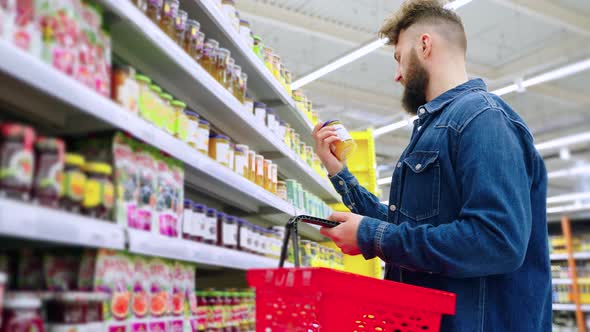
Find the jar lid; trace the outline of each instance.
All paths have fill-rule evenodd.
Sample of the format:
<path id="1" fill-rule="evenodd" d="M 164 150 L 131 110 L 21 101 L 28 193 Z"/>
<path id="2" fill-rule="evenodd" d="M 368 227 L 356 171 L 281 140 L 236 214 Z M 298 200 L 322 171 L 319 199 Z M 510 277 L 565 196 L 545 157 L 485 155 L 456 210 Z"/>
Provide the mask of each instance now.
<path id="1" fill-rule="evenodd" d="M 200 119 L 199 122 L 199 124 L 203 124 L 207 125 L 211 124 L 206 120 L 204 119 Z"/>
<path id="2" fill-rule="evenodd" d="M 255 41 L 262 41 L 262 38 L 258 35 L 254 35 L 253 37 Z"/>
<path id="3" fill-rule="evenodd" d="M 179 100 L 173 100 L 171 104 L 173 106 L 184 108 L 188 107 L 187 106 L 186 103 L 183 102 Z"/>
<path id="4" fill-rule="evenodd" d="M 261 108 L 266 109 L 266 104 L 265 104 L 261 102 L 254 102 L 254 107 L 257 108 Z"/>
<path id="5" fill-rule="evenodd" d="M 184 202 L 185 205 L 189 205 L 191 206 L 193 205 L 193 201 L 189 199 L 185 199 Z"/>
<path id="6" fill-rule="evenodd" d="M 229 50 L 225 48 L 220 48 L 219 47 L 218 52 L 227 53 L 228 55 L 231 54 Z"/>
<path id="7" fill-rule="evenodd" d="M 37 297 L 31 293 L 27 292 L 13 292 L 11 293 L 7 293 L 4 300 L 4 307 L 8 309 L 39 309 L 41 306 L 41 300 Z"/>
<path id="8" fill-rule="evenodd" d="M 66 153 L 65 156 L 65 164 L 70 165 L 81 167 L 83 166 L 85 162 L 85 158 L 82 155 L 70 153 Z"/>
<path id="9" fill-rule="evenodd" d="M 105 163 L 95 162 L 88 162 L 84 165 L 83 169 L 88 172 L 106 175 L 109 176 L 112 174 L 112 170 L 111 166 Z"/>
<path id="10" fill-rule="evenodd" d="M 321 128 L 323 128 L 337 122 L 341 122 L 338 120 L 329 120 L 327 121 L 323 124 Z"/>
<path id="11" fill-rule="evenodd" d="M 241 71 L 242 69 L 242 67 L 238 65 L 234 65 L 234 70 L 237 71 Z"/>
<path id="12" fill-rule="evenodd" d="M 144 75 L 138 74 L 134 76 L 137 81 L 144 82 L 150 84 L 152 82 L 150 78 Z"/>
<path id="13" fill-rule="evenodd" d="M 281 180 L 277 181 L 277 185 L 278 184 L 286 185 L 286 182 L 284 181 L 279 181 Z"/>
<path id="14" fill-rule="evenodd" d="M 209 138 L 218 139 L 224 139 L 229 141 L 229 137 L 221 134 L 210 134 Z"/>
<path id="15" fill-rule="evenodd" d="M 187 22 L 188 25 L 195 25 L 199 27 L 200 27 L 200 23 L 197 21 L 193 19 L 188 19 Z"/>
<path id="16" fill-rule="evenodd" d="M 213 208 L 208 208 L 207 211 L 208 215 L 210 213 L 215 213 L 216 215 L 217 211 L 217 210 Z"/>
<path id="17" fill-rule="evenodd" d="M 251 94 L 247 93 L 246 92 L 245 97 L 246 99 L 250 99 L 253 100 L 253 98 Z"/>
<path id="18" fill-rule="evenodd" d="M 248 27 L 250 26 L 250 22 L 246 20 L 241 19 L 240 21 L 240 25 L 244 26 L 248 26 Z"/>
<path id="19" fill-rule="evenodd" d="M 239 148 L 236 146 L 235 148 L 234 146 L 234 151 L 240 153 L 245 153 L 245 150 L 241 148 Z"/>
<path id="20" fill-rule="evenodd" d="M 187 116 L 192 116 L 200 118 L 200 115 L 196 112 L 189 109 L 185 109 L 184 112 Z"/>
<path id="21" fill-rule="evenodd" d="M 237 218 L 233 216 L 227 216 L 226 220 L 229 221 L 235 222 Z"/>
<path id="22" fill-rule="evenodd" d="M 276 115 L 276 111 L 274 109 L 270 108 L 266 108 L 266 112 L 271 114 Z"/>
<path id="23" fill-rule="evenodd" d="M 287 122 L 283 120 L 279 120 L 279 124 L 282 126 L 286 126 L 285 127 L 287 126 Z"/>
<path id="24" fill-rule="evenodd" d="M 161 93 L 162 91 L 161 87 L 152 84 L 151 86 L 150 84 L 150 90 L 155 91 L 153 92 Z"/>
<path id="25" fill-rule="evenodd" d="M 46 149 L 51 149 L 55 150 L 66 147 L 63 140 L 58 138 L 50 137 L 39 136 L 35 141 L 35 145 L 37 148 Z"/>
<path id="26" fill-rule="evenodd" d="M 226 216 L 226 214 L 222 212 L 217 211 L 219 212 L 217 212 L 217 217 L 221 217 L 222 218 Z"/>
<path id="27" fill-rule="evenodd" d="M 34 140 L 35 132 L 32 127 L 16 123 L 6 123 L 4 124 L 0 124 L 0 128 L 3 135 L 8 137 L 13 136 L 32 136 Z"/>
<path id="28" fill-rule="evenodd" d="M 160 97 L 165 100 L 172 101 L 173 99 L 172 95 L 171 95 L 167 93 L 163 93 L 159 95 L 161 96 Z"/>
<path id="29" fill-rule="evenodd" d="M 201 209 L 203 210 L 207 207 L 204 204 L 194 203 L 193 208 L 197 209 Z"/>
<path id="30" fill-rule="evenodd" d="M 248 224 L 249 223 L 245 220 L 243 219 L 239 219 L 238 217 L 237 222 L 239 223 L 237 224 L 244 225 Z"/>

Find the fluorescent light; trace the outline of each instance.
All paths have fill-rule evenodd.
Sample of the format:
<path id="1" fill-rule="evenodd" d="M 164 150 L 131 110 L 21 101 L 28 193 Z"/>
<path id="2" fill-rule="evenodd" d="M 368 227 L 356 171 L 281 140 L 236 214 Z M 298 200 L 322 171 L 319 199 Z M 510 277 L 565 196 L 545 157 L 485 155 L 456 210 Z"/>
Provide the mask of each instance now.
<path id="1" fill-rule="evenodd" d="M 582 192 L 580 193 L 576 193 L 563 195 L 553 196 L 548 198 L 547 200 L 547 204 L 551 204 L 558 203 L 573 201 L 585 199 L 590 199 L 590 192 Z"/>
<path id="2" fill-rule="evenodd" d="M 575 205 L 570 205 L 562 206 L 547 208 L 547 214 L 553 214 L 570 212 L 575 212 L 590 211 L 590 204 L 573 204 Z"/>
<path id="3" fill-rule="evenodd" d="M 364 56 L 369 54 L 385 45 L 389 42 L 389 38 L 383 38 L 372 42 L 340 58 L 309 74 L 296 81 L 291 84 L 292 89 L 298 89 L 318 79 L 323 76 L 352 62 Z M 446 9 L 455 10 L 468 3 L 474 0 L 458 0 L 453 2 L 449 3 L 444 6 Z"/>
<path id="4" fill-rule="evenodd" d="M 564 161 L 567 161 L 571 159 L 571 153 L 569 149 L 567 148 L 561 148 L 559 154 L 560 159 Z"/>
<path id="5" fill-rule="evenodd" d="M 550 179 L 566 177 L 571 177 L 579 175 L 590 174 L 590 166 L 580 166 L 574 168 L 561 170 L 550 172 L 548 174 L 548 178 Z"/>
<path id="6" fill-rule="evenodd" d="M 389 42 L 389 38 L 383 38 L 372 42 L 340 58 L 313 72 L 292 83 L 291 85 L 292 89 L 298 89 L 323 76 L 352 62 L 380 48 Z"/>
<path id="7" fill-rule="evenodd" d="M 575 144 L 590 142 L 590 132 L 584 132 L 578 134 L 567 136 L 552 140 L 542 143 L 536 145 L 537 150 L 539 151 L 556 149 Z"/>
<path id="8" fill-rule="evenodd" d="M 373 135 L 375 138 L 382 135 L 396 130 L 407 126 L 412 123 L 417 119 L 418 119 L 418 116 L 414 116 L 409 119 L 400 121 L 380 128 L 376 129 L 373 131 Z"/>
<path id="9" fill-rule="evenodd" d="M 590 69 L 590 59 L 586 59 L 539 75 L 523 81 L 520 85 L 524 88 L 559 79 L 584 71 Z M 519 90 L 519 84 L 512 84 L 502 88 L 490 92 L 499 96 L 505 95 Z M 390 129 L 384 132 L 385 133 L 402 128 L 394 126 L 396 124 L 392 124 L 381 128 L 376 129 L 374 133 L 381 132 L 382 129 L 393 127 L 395 129 Z"/>
<path id="10" fill-rule="evenodd" d="M 393 177 L 388 177 L 386 178 L 382 178 L 377 180 L 377 184 L 380 185 L 384 185 L 391 184 L 392 178 Z"/>

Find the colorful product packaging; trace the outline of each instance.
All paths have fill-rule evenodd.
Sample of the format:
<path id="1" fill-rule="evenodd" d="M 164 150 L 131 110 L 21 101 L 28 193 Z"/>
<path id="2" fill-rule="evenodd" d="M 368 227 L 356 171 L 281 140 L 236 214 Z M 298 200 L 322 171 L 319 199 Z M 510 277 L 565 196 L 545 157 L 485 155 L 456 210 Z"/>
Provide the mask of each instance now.
<path id="1" fill-rule="evenodd" d="M 125 332 L 129 331 L 127 321 L 130 314 L 131 286 L 134 272 L 132 263 L 128 255 L 122 252 L 106 249 L 99 249 L 97 255 L 94 291 L 106 293 L 110 296 L 110 301 L 107 301 L 103 310 L 103 314 L 106 324 L 108 332 Z"/>

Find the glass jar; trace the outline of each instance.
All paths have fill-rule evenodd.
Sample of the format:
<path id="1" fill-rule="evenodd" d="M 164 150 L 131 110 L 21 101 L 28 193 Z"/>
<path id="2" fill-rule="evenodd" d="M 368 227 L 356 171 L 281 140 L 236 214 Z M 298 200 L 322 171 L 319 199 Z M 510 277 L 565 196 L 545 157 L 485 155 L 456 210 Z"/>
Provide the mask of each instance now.
<path id="1" fill-rule="evenodd" d="M 248 167 L 249 171 L 248 175 L 248 179 L 253 182 L 256 182 L 256 153 L 253 149 L 248 152 Z"/>
<path id="2" fill-rule="evenodd" d="M 58 207 L 60 199 L 62 195 L 62 184 L 64 165 L 65 144 L 62 139 L 43 137 L 38 137 L 35 143 L 35 173 L 33 183 L 33 196 L 35 201 L 42 205 L 52 207 Z"/>
<path id="3" fill-rule="evenodd" d="M 163 102 L 160 96 L 162 94 L 162 90 L 159 86 L 151 84 L 150 87 L 150 103 L 148 104 L 150 107 L 146 114 L 146 120 L 147 120 L 155 124 L 157 120 L 158 115 L 161 113 L 164 106 Z"/>
<path id="4" fill-rule="evenodd" d="M 242 219 L 238 219 L 237 221 L 238 233 L 237 250 L 245 252 L 247 252 L 246 238 L 247 226 L 247 221 L 246 221 Z"/>
<path id="5" fill-rule="evenodd" d="M 174 134 L 174 111 L 172 105 L 173 98 L 170 94 L 166 93 L 162 93 L 160 96 L 162 106 L 159 113 L 156 118 L 156 125 L 164 130 L 170 134 Z"/>
<path id="6" fill-rule="evenodd" d="M 96 330 L 90 330 L 92 331 L 96 331 L 98 332 L 102 325 L 102 323 L 105 319 L 103 311 L 104 303 L 110 298 L 108 294 L 95 292 L 96 293 L 87 293 L 86 296 L 87 301 L 86 320 L 87 323 L 96 323 Z"/>
<path id="7" fill-rule="evenodd" d="M 85 163 L 85 160 L 83 156 L 76 154 L 66 154 L 65 157 L 63 178 L 62 185 L 63 185 L 61 203 L 62 207 L 67 211 L 75 213 L 80 213 L 84 196 L 86 176 L 82 169 Z"/>
<path id="8" fill-rule="evenodd" d="M 147 0 L 147 4 L 146 13 L 149 18 L 157 25 L 159 25 L 160 24 L 162 8 L 163 4 L 163 0 Z"/>
<path id="9" fill-rule="evenodd" d="M 273 163 L 273 164 L 270 165 L 271 169 L 270 173 L 271 175 L 271 182 L 270 191 L 274 194 L 278 193 L 277 192 L 278 178 L 278 165 Z"/>
<path id="10" fill-rule="evenodd" d="M 222 246 L 223 244 L 223 226 L 227 217 L 225 213 L 219 211 L 217 212 L 216 225 L 217 230 L 216 233 L 216 240 L 215 244 L 218 246 Z"/>
<path id="11" fill-rule="evenodd" d="M 225 78 L 226 80 L 224 86 L 233 96 L 234 93 L 234 81 L 236 80 L 235 73 L 235 59 L 234 59 L 230 57 L 228 60 L 228 64 L 227 65 Z"/>
<path id="12" fill-rule="evenodd" d="M 186 199 L 185 198 L 184 202 L 184 206 L 182 224 L 182 237 L 185 239 L 192 239 L 193 229 L 194 226 L 193 221 L 193 208 L 194 204 L 192 200 Z"/>
<path id="13" fill-rule="evenodd" d="M 251 26 L 248 20 L 240 20 L 240 26 L 239 31 L 240 35 L 245 42 L 248 47 L 251 48 L 253 47 L 253 41 L 251 30 Z"/>
<path id="14" fill-rule="evenodd" d="M 329 126 L 331 126 L 335 128 L 337 136 L 341 139 L 333 144 L 334 148 L 333 154 L 340 160 L 344 161 L 348 159 L 355 151 L 357 146 L 355 141 L 343 125 L 339 120 L 332 120 L 325 122 L 322 126 L 322 128 Z"/>
<path id="15" fill-rule="evenodd" d="M 197 138 L 198 138 L 197 143 L 197 150 L 203 153 L 204 154 L 208 154 L 209 148 L 210 125 L 209 122 L 203 119 L 200 119 L 199 122 Z"/>
<path id="16" fill-rule="evenodd" d="M 191 239 L 201 242 L 204 241 L 207 222 L 207 209 L 205 205 L 195 203 L 192 208 L 193 212 L 192 216 Z"/>
<path id="17" fill-rule="evenodd" d="M 229 167 L 229 156 L 230 140 L 228 136 L 217 134 L 211 134 L 209 137 L 209 156 L 224 166 Z"/>
<path id="18" fill-rule="evenodd" d="M 264 171 L 264 181 L 263 186 L 265 190 L 270 191 L 271 191 L 272 183 L 272 174 L 271 165 L 273 164 L 271 160 L 265 159 L 264 160 L 264 165 L 263 163 Z"/>
<path id="19" fill-rule="evenodd" d="M 196 317 L 197 323 L 196 332 L 205 332 L 207 329 L 207 301 L 205 295 L 206 293 L 202 291 L 196 291 L 197 299 L 197 308 Z"/>
<path id="20" fill-rule="evenodd" d="M 265 58 L 264 53 L 264 45 L 261 37 L 257 35 L 254 35 L 253 38 L 253 46 L 252 48 L 254 53 L 255 53 L 263 62 Z"/>
<path id="21" fill-rule="evenodd" d="M 208 208 L 206 213 L 205 230 L 203 237 L 203 242 L 212 245 L 216 243 L 217 239 L 217 223 L 218 213 L 216 209 L 212 208 Z"/>
<path id="22" fill-rule="evenodd" d="M 248 113 L 253 114 L 254 110 L 254 100 L 252 96 L 247 93 L 245 95 L 244 104 L 243 102 L 244 110 Z M 245 75 L 244 72 L 243 75 Z"/>
<path id="23" fill-rule="evenodd" d="M 262 125 L 266 125 L 266 104 L 265 104 L 261 102 L 254 102 L 254 114 L 256 121 Z"/>
<path id="24" fill-rule="evenodd" d="M 200 29 L 200 24 L 198 21 L 191 19 L 187 19 L 184 40 L 184 46 L 183 44 L 184 49 L 193 59 L 198 60 L 198 57 L 196 53 L 198 48 L 197 47 L 198 40 Z"/>
<path id="25" fill-rule="evenodd" d="M 228 152 L 228 167 L 233 171 L 235 171 L 235 144 L 230 138 L 230 142 Z"/>
<path id="26" fill-rule="evenodd" d="M 292 90 L 291 86 L 293 78 L 292 73 L 292 72 L 286 69 L 285 70 L 285 84 L 287 91 L 289 95 L 292 95 Z"/>
<path id="27" fill-rule="evenodd" d="M 185 112 L 186 106 L 187 106 L 183 101 L 174 100 L 171 104 L 173 111 L 173 132 L 174 136 L 178 138 L 184 142 L 188 142 L 188 130 L 189 122 L 188 117 Z"/>
<path id="28" fill-rule="evenodd" d="M 237 86 L 237 92 L 234 92 L 234 94 L 237 94 L 238 100 L 239 100 L 244 104 L 246 101 L 247 90 L 248 80 L 248 76 L 245 72 L 241 72 L 239 78 L 239 83 Z"/>
<path id="29" fill-rule="evenodd" d="M 292 144 L 294 132 L 292 128 L 291 128 L 289 124 L 287 124 L 285 130 L 284 143 L 285 143 L 287 147 L 292 148 Z"/>
<path id="30" fill-rule="evenodd" d="M 221 237 L 222 242 L 221 243 L 222 246 L 231 249 L 237 249 L 238 233 L 238 226 L 236 218 L 232 216 L 227 216 L 223 222 L 222 227 L 222 231 L 223 235 Z"/>
<path id="31" fill-rule="evenodd" d="M 248 164 L 248 156 L 249 148 L 247 145 L 239 144 L 235 148 L 235 166 L 234 171 L 238 174 L 244 177 L 247 177 L 249 171 Z"/>
<path id="32" fill-rule="evenodd" d="M 307 98 L 306 98 L 301 90 L 293 90 L 293 98 L 295 102 L 297 107 L 301 112 L 305 112 L 305 110 L 307 106 Z"/>
<path id="33" fill-rule="evenodd" d="M 228 64 L 230 56 L 230 51 L 224 48 L 219 48 L 216 53 L 217 59 L 217 63 L 214 76 L 219 83 L 226 88 L 227 80 L 227 74 Z"/>
<path id="34" fill-rule="evenodd" d="M 259 186 L 264 188 L 265 181 L 264 162 L 264 157 L 261 155 L 256 155 L 255 158 L 255 168 L 256 172 L 255 183 Z"/>
<path id="35" fill-rule="evenodd" d="M 284 142 L 285 142 L 287 126 L 287 124 L 285 121 L 281 120 L 280 119 L 277 131 L 277 135 L 283 143 Z"/>
<path id="36" fill-rule="evenodd" d="M 281 84 L 284 88 L 286 88 L 286 84 L 285 71 L 286 69 L 283 63 L 280 63 L 279 66 L 279 80 Z"/>
<path id="37" fill-rule="evenodd" d="M 88 310 L 89 298 L 89 293 L 81 292 L 66 292 L 55 294 L 52 299 L 47 302 L 47 321 L 52 323 L 71 324 L 82 324 L 87 323 L 87 319 L 86 315 Z"/>
<path id="38" fill-rule="evenodd" d="M 319 122 L 319 117 L 317 112 L 313 111 L 311 114 L 311 121 L 314 126 L 316 126 Z"/>
<path id="39" fill-rule="evenodd" d="M 171 39 L 175 40 L 175 20 L 178 14 L 179 6 L 179 0 L 163 0 L 163 4 L 162 6 L 160 22 L 159 26 Z"/>
<path id="40" fill-rule="evenodd" d="M 232 80 L 232 92 L 235 97 L 243 104 L 245 95 L 240 95 L 241 90 L 242 74 L 242 70 L 241 66 L 237 65 L 233 65 Z"/>
<path id="41" fill-rule="evenodd" d="M 305 149 L 306 160 L 307 164 L 311 167 L 313 167 L 314 152 L 313 147 L 309 146 L 306 146 Z"/>
<path id="42" fill-rule="evenodd" d="M 135 69 L 130 66 L 124 66 L 118 65 L 113 68 L 112 95 L 112 99 L 128 111 L 134 114 L 139 113 L 139 108 L 140 88 L 138 83 L 136 80 L 136 76 Z"/>
<path id="43" fill-rule="evenodd" d="M 284 181 L 277 181 L 277 190 L 276 195 L 280 198 L 284 200 L 287 200 L 287 191 L 286 182 Z"/>
<path id="44" fill-rule="evenodd" d="M 280 56 L 276 54 L 272 54 L 271 63 L 272 61 L 272 72 L 276 79 L 279 80 L 280 80 L 280 74 L 281 58 Z"/>
<path id="45" fill-rule="evenodd" d="M 151 79 L 146 76 L 142 75 L 136 75 L 135 79 L 138 85 L 139 90 L 138 109 L 139 115 L 145 119 L 148 119 L 148 113 L 151 108 L 150 104 L 153 102 L 152 97 L 152 93 L 150 88 L 151 84 Z"/>
<path id="46" fill-rule="evenodd" d="M 219 43 L 215 40 L 209 38 L 205 43 L 203 49 L 201 60 L 200 64 L 209 74 L 215 78 L 217 78 L 216 72 L 217 66 L 217 52 L 219 47 Z"/>
<path id="47" fill-rule="evenodd" d="M 177 44 L 182 48 L 184 48 L 185 42 L 185 37 L 187 28 L 188 14 L 187 12 L 183 10 L 179 10 L 176 17 L 174 22 L 175 38 L 174 38 Z"/>
<path id="48" fill-rule="evenodd" d="M 276 111 L 275 110 L 271 108 L 267 108 L 266 111 L 266 125 L 270 130 L 270 131 L 274 133 L 276 132 L 275 127 L 276 123 L 277 123 L 276 119 L 277 119 Z"/>
<path id="49" fill-rule="evenodd" d="M 147 9 L 147 0 L 133 0 L 133 2 L 136 6 L 141 12 L 146 13 Z"/>
<path id="50" fill-rule="evenodd" d="M 272 73 L 273 71 L 273 56 L 274 52 L 273 52 L 272 48 L 264 46 L 263 53 L 263 58 L 266 66 L 268 70 Z"/>
<path id="51" fill-rule="evenodd" d="M 0 174 L 0 194 L 13 198 L 17 198 L 27 200 L 32 187 L 34 171 L 35 169 L 34 151 L 35 133 L 31 127 L 15 124 L 6 123 L 0 125 L 0 168 L 2 171 Z"/>
<path id="52" fill-rule="evenodd" d="M 196 149 L 198 142 L 198 136 L 199 122 L 200 118 L 199 114 L 189 109 L 185 109 L 184 113 L 186 117 L 187 121 L 187 137 L 186 141 L 188 145 Z"/>
<path id="53" fill-rule="evenodd" d="M 296 133 L 294 135 L 294 139 L 292 143 L 292 147 L 294 151 L 295 151 L 297 155 L 300 155 L 300 145 L 301 143 L 300 138 L 300 134 Z"/>
<path id="54" fill-rule="evenodd" d="M 106 220 L 109 219 L 114 203 L 114 186 L 111 179 L 112 174 L 112 170 L 111 166 L 105 163 L 93 162 L 89 162 L 84 165 L 83 170 L 85 171 L 87 179 L 85 183 L 83 206 L 83 214 L 94 218 Z"/>
<path id="55" fill-rule="evenodd" d="M 307 158 L 306 151 L 307 145 L 305 143 L 301 142 L 300 141 L 299 154 L 300 158 L 305 162 L 307 163 Z"/>
<path id="56" fill-rule="evenodd" d="M 40 331 L 44 331 L 44 324 L 40 314 L 41 306 L 41 300 L 30 293 L 24 293 L 17 292 L 13 293 L 7 293 L 5 297 L 2 321 L 2 325 L 0 331 L 5 332 L 19 332 Z"/>
<path id="57" fill-rule="evenodd" d="M 310 120 L 311 121 L 312 119 L 313 105 L 312 101 L 308 99 L 307 102 L 307 109 L 306 113 L 308 117 Z"/>

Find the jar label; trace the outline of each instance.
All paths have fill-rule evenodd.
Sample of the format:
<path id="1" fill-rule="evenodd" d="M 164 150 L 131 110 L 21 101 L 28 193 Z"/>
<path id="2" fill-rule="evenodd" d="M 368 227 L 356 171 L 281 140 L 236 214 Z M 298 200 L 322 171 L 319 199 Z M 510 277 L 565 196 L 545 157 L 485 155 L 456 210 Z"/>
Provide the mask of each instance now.
<path id="1" fill-rule="evenodd" d="M 188 123 L 187 142 L 195 147 L 197 147 L 198 142 L 199 142 L 198 138 L 198 134 L 199 130 L 198 122 L 193 120 L 189 119 Z"/>
<path id="2" fill-rule="evenodd" d="M 63 191 L 65 196 L 73 201 L 81 202 L 84 197 L 86 178 L 85 174 L 81 172 L 77 171 L 69 171 L 65 173 L 64 172 Z"/>
<path id="3" fill-rule="evenodd" d="M 19 151 L 18 150 L 4 147 L 2 155 L 2 163 L 0 171 L 0 180 L 4 181 L 8 179 L 13 179 L 14 183 L 30 185 L 33 176 L 34 168 L 34 161 L 32 152 L 24 149 Z M 10 143 L 5 145 L 11 145 Z"/>
<path id="4" fill-rule="evenodd" d="M 113 185 L 110 181 L 105 183 L 102 186 L 102 201 L 105 207 L 109 209 L 113 207 L 114 203 L 114 187 Z"/>
<path id="5" fill-rule="evenodd" d="M 265 124 L 266 112 L 267 111 L 263 108 L 255 108 L 254 114 L 257 121 L 262 124 Z"/>
<path id="6" fill-rule="evenodd" d="M 182 233 L 188 235 L 193 235 L 192 233 L 193 219 L 193 213 L 190 207 L 185 207 L 183 214 L 182 229 Z"/>
<path id="7" fill-rule="evenodd" d="M 256 171 L 258 176 L 264 176 L 264 161 L 262 160 L 258 160 L 256 163 Z"/>
<path id="8" fill-rule="evenodd" d="M 248 166 L 248 158 L 244 155 L 236 155 L 235 160 L 235 170 L 238 174 L 243 176 L 246 174 Z"/>
<path id="9" fill-rule="evenodd" d="M 202 237 L 203 235 L 202 229 L 204 229 L 202 220 L 204 215 L 201 213 L 192 211 L 191 215 L 191 219 L 188 225 L 188 234 L 192 235 L 193 236 Z"/>
<path id="10" fill-rule="evenodd" d="M 204 128 L 199 127 L 197 136 L 198 140 L 197 149 L 203 151 L 208 151 L 209 141 L 209 130 Z"/>
<path id="11" fill-rule="evenodd" d="M 228 165 L 229 165 L 229 144 L 224 142 L 218 142 L 220 143 L 216 143 L 216 161 L 223 164 Z"/>
<path id="12" fill-rule="evenodd" d="M 94 179 L 88 179 L 85 184 L 85 191 L 83 203 L 83 207 L 90 208 L 97 207 L 101 202 L 101 183 Z"/>
<path id="13" fill-rule="evenodd" d="M 217 237 L 217 218 L 213 217 L 207 217 L 207 225 L 205 230 L 206 232 L 206 239 L 214 241 L 216 241 Z"/>
<path id="14" fill-rule="evenodd" d="M 237 244 L 238 226 L 235 224 L 230 224 L 224 223 L 223 228 L 223 244 L 228 245 L 236 246 Z"/>
<path id="15" fill-rule="evenodd" d="M 344 126 L 340 124 L 333 125 L 333 126 L 336 130 L 336 132 L 339 138 L 343 141 L 349 140 L 353 138 L 351 136 Z"/>
<path id="16" fill-rule="evenodd" d="M 234 150 L 230 147 L 228 150 L 228 165 L 230 169 L 235 170 L 235 154 Z"/>

